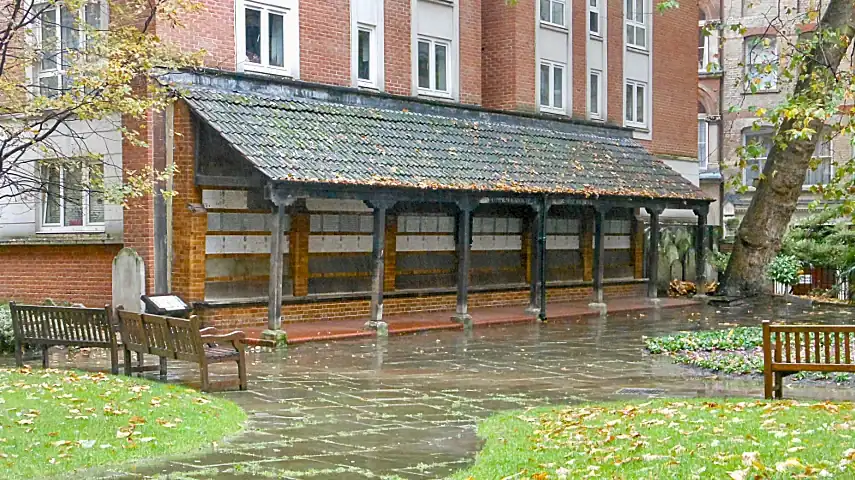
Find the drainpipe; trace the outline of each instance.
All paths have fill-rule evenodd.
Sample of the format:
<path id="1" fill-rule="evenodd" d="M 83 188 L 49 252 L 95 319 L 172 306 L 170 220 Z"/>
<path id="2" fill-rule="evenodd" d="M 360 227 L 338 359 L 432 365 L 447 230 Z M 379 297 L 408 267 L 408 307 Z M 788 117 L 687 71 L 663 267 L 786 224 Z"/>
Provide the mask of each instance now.
<path id="1" fill-rule="evenodd" d="M 724 115 L 725 111 L 724 104 L 725 99 L 724 90 L 725 83 L 724 52 L 725 28 L 724 24 L 725 18 L 725 4 L 724 0 L 719 0 L 719 8 L 720 10 L 718 27 L 719 41 L 718 47 L 719 57 L 719 67 L 720 71 L 718 97 L 719 114 L 718 143 L 718 157 L 719 171 L 721 178 L 719 189 L 718 216 L 721 230 L 724 231 L 723 205 L 724 197 L 724 159 L 725 137 L 724 132 L 725 128 Z"/>
<path id="2" fill-rule="evenodd" d="M 174 189 L 174 180 L 173 176 L 174 166 L 174 106 L 171 102 L 166 106 L 165 125 L 165 143 L 166 169 L 168 173 L 166 183 L 166 191 L 171 193 Z M 165 200 L 166 220 L 166 268 L 167 292 L 172 292 L 173 254 L 173 199 L 171 194 L 166 196 Z"/>

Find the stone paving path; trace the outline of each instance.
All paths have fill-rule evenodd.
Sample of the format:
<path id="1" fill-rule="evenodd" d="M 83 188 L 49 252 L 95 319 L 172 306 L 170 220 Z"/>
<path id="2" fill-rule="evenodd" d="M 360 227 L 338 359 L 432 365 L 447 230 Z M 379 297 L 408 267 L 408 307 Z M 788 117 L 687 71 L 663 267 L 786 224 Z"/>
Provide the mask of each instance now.
<path id="1" fill-rule="evenodd" d="M 225 393 L 250 413 L 247 431 L 220 444 L 215 451 L 124 467 L 119 471 L 97 471 L 83 478 L 235 479 L 240 478 L 383 479 L 412 479 L 441 478 L 469 464 L 481 446 L 475 432 L 475 423 L 497 411 L 545 404 L 614 399 L 639 399 L 616 393 L 623 388 L 659 388 L 668 396 L 762 396 L 762 382 L 759 378 L 715 379 L 643 353 L 642 336 L 743 323 L 755 324 L 761 319 L 786 317 L 792 321 L 848 321 L 854 316 L 844 309 L 831 307 L 811 309 L 785 305 L 774 312 L 770 307 L 745 308 L 727 312 L 707 307 L 659 310 L 556 323 L 500 326 L 464 331 L 444 331 L 388 338 L 302 344 L 279 353 L 251 353 L 250 391 Z M 850 390 L 813 386 L 788 389 L 788 397 L 854 399 Z M 196 380 L 197 371 L 176 369 L 170 381 Z M 94 359 L 56 359 L 70 366 L 93 368 Z"/>

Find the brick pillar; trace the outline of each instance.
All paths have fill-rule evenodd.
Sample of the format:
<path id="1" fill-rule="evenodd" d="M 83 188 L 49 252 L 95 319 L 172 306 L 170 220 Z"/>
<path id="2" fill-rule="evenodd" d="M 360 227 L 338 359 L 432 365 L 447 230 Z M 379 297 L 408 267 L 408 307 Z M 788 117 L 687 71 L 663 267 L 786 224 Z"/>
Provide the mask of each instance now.
<path id="1" fill-rule="evenodd" d="M 396 247 L 397 225 L 397 215 L 393 213 L 387 215 L 386 224 L 385 242 L 384 287 L 384 291 L 394 291 L 396 283 Z"/>
<path id="2" fill-rule="evenodd" d="M 608 14 L 606 19 L 609 36 L 607 44 L 607 55 L 608 61 L 607 72 L 603 72 L 603 88 L 607 96 L 607 120 L 623 126 L 624 114 L 624 77 L 623 68 L 624 46 L 624 18 L 623 13 L 625 8 L 623 0 L 608 0 L 607 8 Z"/>
<path id="3" fill-rule="evenodd" d="M 178 194 L 173 200 L 173 291 L 186 300 L 193 302 L 204 300 L 206 271 L 205 264 L 205 244 L 207 228 L 207 215 L 202 206 L 202 198 L 201 189 L 195 185 L 195 131 L 188 106 L 180 100 L 174 106 L 174 150 L 173 159 L 177 169 L 174 179 L 174 189 Z"/>
<path id="4" fill-rule="evenodd" d="M 593 279 L 593 216 L 593 211 L 589 208 L 584 208 L 580 220 L 580 244 L 583 272 L 583 281 L 592 281 Z"/>
<path id="5" fill-rule="evenodd" d="M 411 28 L 411 0 L 385 0 L 384 9 L 384 20 L 385 26 L 384 47 L 385 89 L 387 93 L 402 95 L 411 95 L 412 91 Z"/>
<path id="6" fill-rule="evenodd" d="M 125 209 L 123 213 L 123 236 L 124 246 L 135 250 L 144 261 L 145 269 L 145 287 L 147 293 L 154 293 L 155 244 L 154 239 L 154 196 L 146 195 L 140 198 L 128 199 L 129 208 Z M 127 183 L 129 170 L 138 172 L 154 168 L 153 133 L 155 129 L 153 111 L 147 111 L 143 118 L 133 118 L 129 116 L 123 116 L 122 123 L 124 128 L 138 133 L 138 139 L 144 142 L 146 146 L 137 145 L 123 137 L 122 150 L 123 181 Z M 144 81 L 134 81 L 132 86 L 135 95 L 141 97 L 145 95 L 146 85 Z"/>
<path id="7" fill-rule="evenodd" d="M 588 6 L 588 1 L 577 1 L 571 3 L 572 9 L 572 37 L 571 41 L 572 75 L 571 95 L 572 101 L 572 117 L 585 118 L 587 114 L 587 83 L 588 79 L 587 64 L 588 16 L 587 10 Z"/>
<path id="8" fill-rule="evenodd" d="M 293 296 L 298 297 L 308 296 L 309 259 L 309 252 L 308 245 L 309 241 L 310 219 L 308 213 L 302 212 L 291 214 L 290 248 L 289 255 L 291 264 L 290 268 L 293 278 Z"/>
<path id="9" fill-rule="evenodd" d="M 459 10 L 459 34 L 460 40 L 459 53 L 460 103 L 480 105 L 482 101 L 481 93 L 482 83 L 482 41 L 481 0 L 466 0 L 458 2 Z"/>
<path id="10" fill-rule="evenodd" d="M 631 236 L 630 240 L 631 256 L 633 263 L 633 274 L 634 278 L 639 279 L 643 278 L 643 272 L 644 258 L 643 253 L 644 231 L 644 225 L 642 221 L 633 216 L 631 226 Z"/>

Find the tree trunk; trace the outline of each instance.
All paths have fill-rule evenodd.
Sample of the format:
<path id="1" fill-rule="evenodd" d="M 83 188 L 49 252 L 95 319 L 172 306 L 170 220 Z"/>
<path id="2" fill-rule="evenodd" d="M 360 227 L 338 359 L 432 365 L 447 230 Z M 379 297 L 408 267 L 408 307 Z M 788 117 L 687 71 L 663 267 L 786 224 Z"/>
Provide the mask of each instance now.
<path id="1" fill-rule="evenodd" d="M 808 140 L 786 140 L 786 149 L 773 144 L 763 170 L 764 179 L 760 180 L 747 212 L 737 232 L 733 251 L 728 264 L 720 292 L 729 296 L 747 296 L 759 294 L 766 288 L 765 273 L 766 268 L 776 255 L 795 209 L 812 156 L 821 134 L 817 133 Z M 830 35 L 812 46 L 812 55 L 806 55 L 793 92 L 793 98 L 804 99 L 804 104 L 825 105 L 832 101 L 831 93 L 836 71 L 848 48 L 855 30 L 855 8 L 850 0 L 831 0 L 816 31 L 833 31 L 846 36 L 843 41 Z M 808 117 L 795 117 L 783 121 L 777 129 L 775 138 L 786 138 L 786 132 L 795 129 L 800 130 Z M 823 130 L 822 120 L 814 119 L 809 121 L 809 127 L 818 132 Z"/>

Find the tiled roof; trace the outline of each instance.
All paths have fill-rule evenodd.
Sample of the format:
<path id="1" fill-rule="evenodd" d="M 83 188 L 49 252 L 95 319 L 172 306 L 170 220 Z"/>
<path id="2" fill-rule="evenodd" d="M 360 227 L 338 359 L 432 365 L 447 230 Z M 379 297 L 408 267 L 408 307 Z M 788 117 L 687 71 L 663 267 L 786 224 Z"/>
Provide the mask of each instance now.
<path id="1" fill-rule="evenodd" d="M 539 192 L 583 195 L 632 196 L 659 198 L 704 199 L 706 195 L 622 131 L 561 122 L 515 122 L 512 115 L 491 116 L 489 121 L 477 121 L 463 115 L 459 118 L 414 112 L 404 109 L 386 109 L 248 92 L 237 93 L 196 85 L 185 85 L 180 91 L 194 112 L 270 179 L 297 182 L 483 191 Z M 508 122 L 496 121 L 495 117 L 507 117 Z"/>

